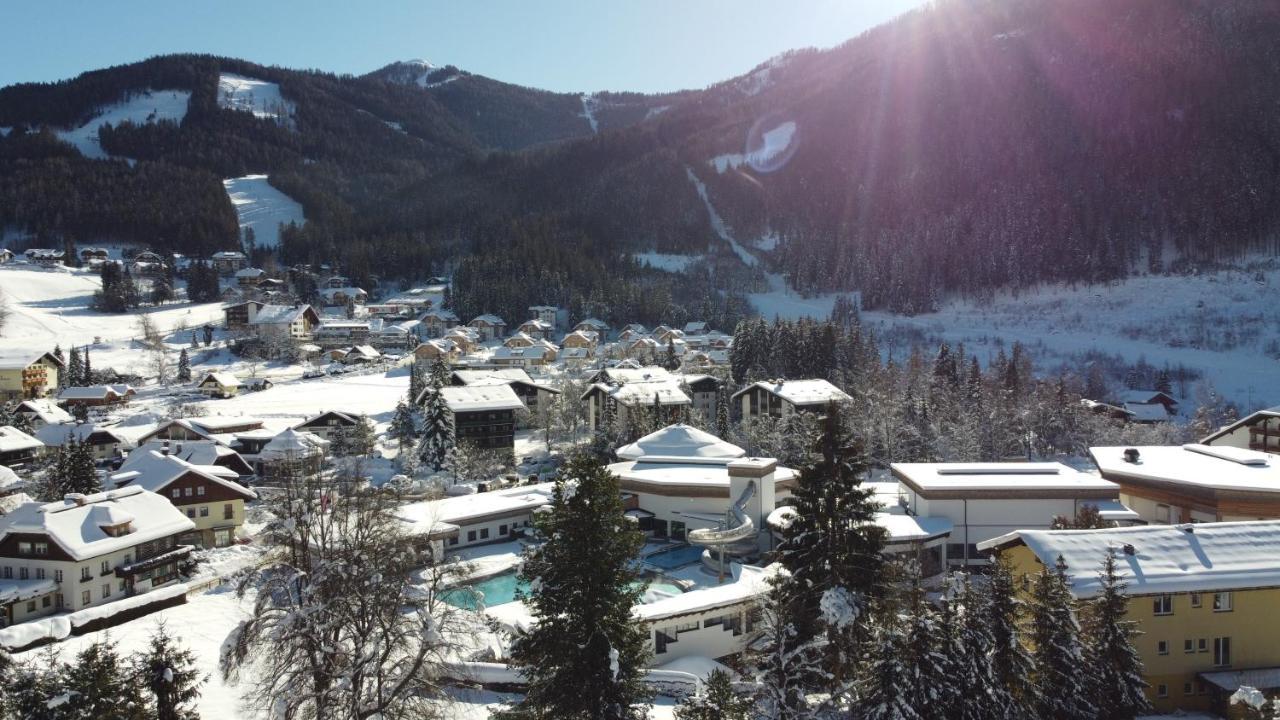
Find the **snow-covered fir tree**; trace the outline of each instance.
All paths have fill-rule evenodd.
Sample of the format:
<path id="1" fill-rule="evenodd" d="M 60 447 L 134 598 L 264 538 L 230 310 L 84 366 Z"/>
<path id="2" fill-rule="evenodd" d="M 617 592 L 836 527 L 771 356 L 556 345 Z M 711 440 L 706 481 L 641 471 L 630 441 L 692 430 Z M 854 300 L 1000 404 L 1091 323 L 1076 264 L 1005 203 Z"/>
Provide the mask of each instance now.
<path id="1" fill-rule="evenodd" d="M 1100 593 L 1088 603 L 1085 624 L 1089 641 L 1087 645 L 1087 663 L 1094 677 L 1093 688 L 1099 720 L 1131 720 L 1139 715 L 1152 713 L 1153 709 L 1144 692 L 1147 685 L 1143 678 L 1143 663 L 1140 655 L 1133 645 L 1133 638 L 1140 634 L 1135 622 L 1126 619 L 1128 600 L 1125 591 L 1127 586 L 1119 576 L 1114 552 L 1109 550 L 1104 560 L 1100 575 Z"/>
<path id="2" fill-rule="evenodd" d="M 415 360 L 410 366 L 409 388 L 408 393 L 407 400 L 411 406 L 417 403 L 423 391 L 428 385 L 427 381 L 428 373 L 426 364 L 419 360 Z"/>
<path id="3" fill-rule="evenodd" d="M 192 381 L 192 375 L 191 371 L 190 360 L 187 349 L 183 348 L 180 352 L 176 378 L 178 382 L 186 383 Z"/>
<path id="4" fill-rule="evenodd" d="M 61 685 L 67 699 L 63 706 L 70 712 L 65 717 L 84 718 L 111 718 L 115 720 L 149 720 L 149 707 L 141 685 L 137 682 L 129 667 L 109 639 L 95 642 L 78 653 L 74 661 L 66 665 Z"/>
<path id="5" fill-rule="evenodd" d="M 784 529 L 777 558 L 788 572 L 779 588 L 795 600 L 785 605 L 802 642 L 823 636 L 826 641 L 824 666 L 832 678 L 829 686 L 815 690 L 837 691 L 851 680 L 853 668 L 860 654 L 858 644 L 866 627 L 861 614 L 885 592 L 883 548 L 885 541 L 884 531 L 875 521 L 876 506 L 871 490 L 861 485 L 868 468 L 863 450 L 847 429 L 839 407 L 833 404 L 827 408 L 815 453 L 817 460 L 802 468 L 792 498 L 796 518 Z"/>
<path id="6" fill-rule="evenodd" d="M 70 350 L 69 357 L 65 372 L 59 374 L 65 378 L 65 382 L 61 382 L 63 386 L 77 386 L 83 384 L 84 368 L 82 357 L 80 352 L 74 345 Z"/>
<path id="7" fill-rule="evenodd" d="M 414 443 L 417 433 L 417 422 L 409 404 L 402 399 L 398 402 L 388 429 L 388 436 L 397 441 L 401 454 Z"/>
<path id="8" fill-rule="evenodd" d="M 453 417 L 447 406 L 442 393 L 434 387 L 427 392 L 424 407 L 424 425 L 418 450 L 420 458 L 424 465 L 437 472 L 444 469 L 456 444 Z"/>
<path id="9" fill-rule="evenodd" d="M 356 424 L 350 429 L 348 438 L 350 454 L 367 457 L 373 454 L 377 444 L 374 426 L 367 416 L 356 417 Z"/>
<path id="10" fill-rule="evenodd" d="M 904 650 L 909 644 L 910 637 L 903 620 L 893 611 L 877 614 L 876 622 L 871 624 L 871 634 L 864 651 L 864 662 L 857 694 L 857 716 L 862 720 L 923 720 L 934 716 L 928 713 L 926 702 L 914 696 L 912 670 Z"/>
<path id="11" fill-rule="evenodd" d="M 992 614 L 991 606 L 993 602 L 989 582 L 977 588 L 966 575 L 952 579 L 950 602 L 958 614 L 958 641 L 952 644 L 952 658 L 954 662 L 953 679 L 963 679 L 951 717 L 955 720 L 1019 720 L 1026 716 L 1018 709 L 1017 703 L 997 677 L 995 670 L 995 638 L 989 625 Z M 1016 639 L 1016 626 L 1013 630 Z"/>
<path id="12" fill-rule="evenodd" d="M 178 645 L 168 634 L 164 624 L 160 623 L 151 638 L 150 644 L 146 651 L 136 659 L 136 672 L 151 694 L 155 720 L 199 720 L 199 714 L 193 707 L 200 696 L 200 687 L 206 680 L 195 667 L 195 656 L 191 651 Z"/>
<path id="13" fill-rule="evenodd" d="M 1036 713 L 1038 717 L 1060 720 L 1086 720 L 1096 717 L 1098 710 L 1092 699 L 1091 669 L 1087 667 L 1080 627 L 1073 608 L 1073 599 L 1069 590 L 1065 563 L 1060 556 L 1054 567 L 1045 567 L 1035 580 L 1033 592 L 1032 617 L 1032 640 L 1035 669 L 1033 680 L 1037 694 Z"/>
<path id="14" fill-rule="evenodd" d="M 719 669 L 714 669 L 700 687 L 698 692 L 682 701 L 675 711 L 675 720 L 747 720 L 751 718 L 752 704 L 749 697 L 738 694 L 733 687 L 729 674 Z"/>
<path id="15" fill-rule="evenodd" d="M 1027 609 L 1019 596 L 1010 559 L 999 555 L 992 567 L 987 587 L 988 602 L 985 608 L 985 616 L 982 623 L 992 634 L 992 651 L 991 658 L 992 672 L 997 688 L 1007 694 L 1011 700 L 1013 709 L 1025 717 L 1031 714 L 1038 703 L 1038 694 L 1032 682 L 1035 662 L 1023 641 L 1021 630 L 1028 623 Z"/>
<path id="16" fill-rule="evenodd" d="M 788 605 L 800 602 L 796 594 L 785 589 L 786 571 L 782 570 L 781 576 L 771 579 L 771 588 L 762 611 L 763 632 L 759 650 L 755 655 L 757 694 L 757 713 L 765 720 L 801 720 L 813 717 L 814 711 L 808 701 L 809 689 L 823 685 L 828 677 L 821 667 L 821 651 L 811 638 L 803 638 L 790 619 L 797 613 Z"/>
<path id="17" fill-rule="evenodd" d="M 603 720 L 641 720 L 649 715 L 646 705 L 650 692 L 642 680 L 647 631 L 631 614 L 640 597 L 634 560 L 645 539 L 627 523 L 617 478 L 599 461 L 579 453 L 560 471 L 549 512 L 538 515 L 537 528 L 548 541 L 530 552 L 520 572 L 532 588 L 526 600 L 536 621 L 532 630 L 516 639 L 510 661 L 527 677 L 527 694 L 510 708 L 494 716 L 505 719 L 588 718 Z"/>

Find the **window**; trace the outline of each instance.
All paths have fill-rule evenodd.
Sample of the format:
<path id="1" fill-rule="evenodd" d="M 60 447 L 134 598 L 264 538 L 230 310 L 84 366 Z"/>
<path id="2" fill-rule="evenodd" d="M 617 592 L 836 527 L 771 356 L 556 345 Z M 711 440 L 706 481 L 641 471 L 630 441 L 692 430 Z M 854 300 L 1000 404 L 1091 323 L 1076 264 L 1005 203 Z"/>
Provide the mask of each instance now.
<path id="1" fill-rule="evenodd" d="M 1194 694 L 1194 690 L 1193 683 L 1189 682 L 1184 682 L 1183 693 L 1186 696 L 1190 696 Z"/>
<path id="2" fill-rule="evenodd" d="M 45 569 L 41 567 L 36 567 L 36 579 L 41 580 L 45 579 Z"/>
<path id="3" fill-rule="evenodd" d="M 29 579 L 29 569 L 26 567 L 21 567 L 19 570 L 20 579 L 24 580 Z"/>
<path id="4" fill-rule="evenodd" d="M 105 575 L 109 573 L 110 569 L 109 562 L 105 560 L 102 560 L 100 566 L 101 574 Z"/>
<path id="5" fill-rule="evenodd" d="M 27 613 L 31 613 L 35 612 L 36 608 L 36 604 L 34 600 L 32 600 L 27 602 Z"/>
<path id="6" fill-rule="evenodd" d="M 485 539 L 489 538 L 490 533 L 488 528 L 482 528 L 480 531 L 480 538 Z"/>
<path id="7" fill-rule="evenodd" d="M 203 518 L 209 516 L 209 510 L 208 506 L 201 506 L 199 510 L 199 516 Z"/>
<path id="8" fill-rule="evenodd" d="M 102 586 L 102 596 L 104 599 L 110 597 L 111 593 L 111 583 L 104 583 Z"/>
<path id="9" fill-rule="evenodd" d="M 54 577 L 55 581 L 61 583 L 63 580 L 63 571 L 59 569 L 54 571 Z"/>
<path id="10" fill-rule="evenodd" d="M 499 536 L 507 536 L 509 532 L 509 528 L 507 524 L 503 524 L 498 527 L 498 532 Z"/>
<path id="11" fill-rule="evenodd" d="M 1158 684 L 1156 689 L 1156 693 L 1158 698 L 1168 698 L 1168 690 L 1167 685 L 1163 684 Z"/>
<path id="12" fill-rule="evenodd" d="M 199 496 L 204 496 L 205 494 L 205 486 L 202 485 L 197 487 L 197 493 L 195 493 Z"/>
<path id="13" fill-rule="evenodd" d="M 82 593 L 82 605 L 88 605 L 91 601 L 91 596 L 89 590 L 83 590 Z"/>
<path id="14" fill-rule="evenodd" d="M 1197 644 L 1198 652 L 1203 653 L 1208 653 L 1208 643 L 1206 638 L 1199 638 Z"/>
<path id="15" fill-rule="evenodd" d="M 1202 597 L 1201 593 L 1192 593 L 1190 597 L 1190 604 L 1192 608 L 1200 608 L 1202 605 Z"/>
<path id="16" fill-rule="evenodd" d="M 19 555 L 31 555 L 33 552 L 33 547 L 32 543 L 28 542 L 19 542 L 18 545 Z"/>
<path id="17" fill-rule="evenodd" d="M 1184 653 L 1194 654 L 1195 652 L 1194 640 L 1190 639 L 1186 639 L 1184 642 Z"/>
<path id="18" fill-rule="evenodd" d="M 187 509 L 186 510 L 186 514 L 188 518 L 195 518 L 195 509 L 193 508 L 189 508 Z"/>
<path id="19" fill-rule="evenodd" d="M 43 608 L 47 608 L 51 606 L 52 602 L 52 598 L 48 595 L 45 595 L 42 599 L 41 604 Z"/>
<path id="20" fill-rule="evenodd" d="M 5 566 L 3 569 L 3 579 L 12 579 L 12 566 Z"/>
<path id="21" fill-rule="evenodd" d="M 86 581 L 91 579 L 91 570 L 86 566 L 81 568 L 81 581 Z"/>
<path id="22" fill-rule="evenodd" d="M 1230 647 L 1231 643 L 1229 637 L 1214 638 L 1213 663 L 1215 667 L 1229 667 L 1231 663 Z"/>
<path id="23" fill-rule="evenodd" d="M 1155 615 L 1169 615 L 1173 614 L 1173 597 L 1170 595 L 1161 595 L 1154 598 L 1153 603 L 1153 611 Z"/>
<path id="24" fill-rule="evenodd" d="M 453 546 L 458 544 L 458 538 L 455 536 L 448 539 L 448 545 Z"/>
<path id="25" fill-rule="evenodd" d="M 1164 524 L 1170 524 L 1172 521 L 1171 507 L 1163 504 L 1157 504 L 1156 509 L 1156 522 Z"/>
<path id="26" fill-rule="evenodd" d="M 1160 640 L 1157 644 L 1157 651 L 1159 655 L 1167 655 L 1169 651 L 1168 642 L 1164 640 Z"/>
<path id="27" fill-rule="evenodd" d="M 476 539 L 476 530 L 472 530 L 468 532 L 467 538 L 468 542 L 474 542 Z"/>
<path id="28" fill-rule="evenodd" d="M 1212 609 L 1216 612 L 1228 612 L 1232 610 L 1232 594 L 1229 592 L 1223 592 L 1219 593 L 1214 593 Z"/>
<path id="29" fill-rule="evenodd" d="M 34 554 L 38 556 L 44 556 L 48 554 L 48 544 L 45 542 L 34 542 Z"/>
<path id="30" fill-rule="evenodd" d="M 171 491 L 172 498 L 181 498 L 181 489 L 176 488 Z"/>
<path id="31" fill-rule="evenodd" d="M 187 497 L 191 497 L 193 494 L 193 489 L 190 487 L 188 487 L 184 489 L 184 495 Z"/>
<path id="32" fill-rule="evenodd" d="M 227 502 L 224 506 L 223 516 L 225 520 L 232 520 L 234 517 L 233 504 Z"/>
<path id="33" fill-rule="evenodd" d="M 55 603 L 58 608 L 64 607 L 64 597 L 62 593 L 57 593 L 55 596 Z"/>

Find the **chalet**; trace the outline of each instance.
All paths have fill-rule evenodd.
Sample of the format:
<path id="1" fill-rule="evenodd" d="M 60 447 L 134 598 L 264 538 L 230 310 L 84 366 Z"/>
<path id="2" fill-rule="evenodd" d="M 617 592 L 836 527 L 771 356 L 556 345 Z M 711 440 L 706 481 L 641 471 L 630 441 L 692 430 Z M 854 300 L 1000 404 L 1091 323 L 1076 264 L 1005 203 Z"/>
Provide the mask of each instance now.
<path id="1" fill-rule="evenodd" d="M 522 331 L 518 331 L 503 341 L 503 345 L 508 348 L 526 348 L 534 345 L 535 339 Z"/>
<path id="2" fill-rule="evenodd" d="M 531 338 L 545 340 L 550 340 L 554 332 L 554 323 L 549 323 L 539 319 L 532 319 L 524 322 L 517 328 L 517 332 Z"/>
<path id="3" fill-rule="evenodd" d="M 109 255 L 109 251 L 104 248 L 85 247 L 79 250 L 79 256 L 82 262 L 88 264 L 94 261 L 102 261 L 108 259 Z"/>
<path id="4" fill-rule="evenodd" d="M 636 325 L 629 325 L 620 332 L 617 339 L 620 343 L 629 344 L 633 343 L 638 340 L 643 339 L 648 337 L 648 332 L 642 329 L 636 329 Z M 642 325 L 637 327 L 643 328 Z"/>
<path id="5" fill-rule="evenodd" d="M 28 502 L 0 519 L 0 564 L 4 579 L 0 580 L 0 597 L 16 585 L 26 599 L 5 607 L 6 622 L 15 623 L 62 611 L 76 611 L 136 595 L 179 579 L 179 566 L 189 558 L 192 547 L 178 543 L 178 538 L 191 532 L 196 525 L 164 498 L 137 486 L 88 495 L 71 494 L 65 500 L 48 503 Z"/>
<path id="6" fill-rule="evenodd" d="M 222 289 L 219 295 L 219 300 L 225 304 L 232 305 L 241 303 L 245 301 L 247 297 L 246 293 L 233 286 L 229 286 Z"/>
<path id="7" fill-rule="evenodd" d="M 1218 522 L 1263 519 L 1280 519 L 1280 464 L 1271 453 L 1223 445 L 1186 444 L 1181 446 L 1090 447 L 1089 452 L 1102 477 L 1119 485 L 1122 500 L 1148 523 Z"/>
<path id="8" fill-rule="evenodd" d="M 370 345 L 357 345 L 344 348 L 334 349 L 328 352 L 330 359 L 347 365 L 364 364 L 372 363 L 382 359 L 382 354 Z"/>
<path id="9" fill-rule="evenodd" d="M 8 350 L 0 352 L 0 400 L 13 400 L 30 399 L 46 397 L 52 389 L 58 387 L 58 373 L 62 371 L 64 363 L 51 353 L 37 351 Z"/>
<path id="10" fill-rule="evenodd" d="M 238 286 L 243 289 L 256 287 L 267 275 L 265 271 L 259 268 L 248 267 L 234 272 L 234 277 Z"/>
<path id="11" fill-rule="evenodd" d="M 474 329 L 465 327 L 459 327 L 449 330 L 442 338 L 451 341 L 463 354 L 468 354 L 475 351 L 478 348 L 480 340 L 478 335 Z"/>
<path id="12" fill-rule="evenodd" d="M 525 411 L 525 405 L 508 384 L 494 384 L 441 388 L 440 392 L 453 418 L 456 442 L 460 444 L 466 443 L 482 449 L 514 453 L 514 436 L 517 413 Z M 427 388 L 419 400 L 424 402 L 427 393 L 436 392 L 431 388 Z"/>
<path id="13" fill-rule="evenodd" d="M 638 382 L 645 382 L 669 379 L 678 379 L 671 372 L 660 366 L 641 366 L 631 361 L 623 361 L 612 367 L 601 369 L 588 378 L 588 382 L 595 383 L 616 384 Z"/>
<path id="14" fill-rule="evenodd" d="M 643 324 L 637 323 L 631 323 L 626 325 L 621 329 L 620 334 L 625 333 L 630 333 L 634 336 L 641 336 L 649 334 L 649 330 Z"/>
<path id="15" fill-rule="evenodd" d="M 243 331 L 257 316 L 257 311 L 261 310 L 265 303 L 254 300 L 249 300 L 222 308 L 228 331 Z"/>
<path id="16" fill-rule="evenodd" d="M 111 482 L 116 488 L 137 487 L 162 496 L 194 523 L 194 528 L 178 537 L 178 543 L 198 547 L 224 547 L 233 543 L 237 529 L 245 522 L 245 501 L 257 499 L 254 492 L 236 481 L 238 474 L 226 468 L 212 465 L 197 465 L 157 449 L 141 448 L 132 452 L 117 472 L 111 476 Z"/>
<path id="17" fill-rule="evenodd" d="M 232 275 L 237 272 L 248 267 L 248 259 L 242 252 L 234 251 L 221 251 L 213 254 L 210 260 L 211 267 L 215 269 L 220 275 Z"/>
<path id="18" fill-rule="evenodd" d="M 686 323 L 683 329 L 683 333 L 686 335 L 704 335 L 709 331 L 709 327 L 707 323 L 703 321 L 691 321 Z"/>
<path id="19" fill-rule="evenodd" d="M 246 480 L 254 475 L 253 466 L 237 451 L 217 440 L 174 440 L 154 439 L 138 446 L 133 452 L 140 450 L 151 450 L 176 457 L 194 465 L 202 465 L 214 466 L 230 472 L 222 474 Z"/>
<path id="20" fill-rule="evenodd" d="M 35 431 L 46 425 L 74 422 L 72 415 L 49 399 L 32 399 L 23 401 L 15 408 L 14 413 L 26 419 L 28 425 Z"/>
<path id="21" fill-rule="evenodd" d="M 23 467 L 30 463 L 44 451 L 44 444 L 34 437 L 11 426 L 0 426 L 0 464 L 11 467 Z"/>
<path id="22" fill-rule="evenodd" d="M 310 433 L 327 441 L 332 442 L 334 434 L 339 431 L 350 433 L 360 424 L 366 421 L 364 417 L 355 413 L 349 413 L 337 411 L 325 411 L 295 426 L 295 430 Z"/>
<path id="23" fill-rule="evenodd" d="M 330 287 L 321 289 L 319 293 L 326 306 L 344 306 L 350 304 L 364 305 L 368 298 L 368 293 L 359 287 L 342 286 L 344 287 Z"/>
<path id="24" fill-rule="evenodd" d="M 418 344 L 418 336 L 417 331 L 420 326 L 417 321 L 411 320 L 397 323 L 383 323 L 380 329 L 375 332 L 371 330 L 372 340 L 377 347 L 392 349 L 408 349 Z"/>
<path id="25" fill-rule="evenodd" d="M 1280 407 L 1258 411 L 1202 439 L 1200 443 L 1210 446 L 1233 447 L 1276 454 L 1280 454 Z"/>
<path id="26" fill-rule="evenodd" d="M 213 398 L 230 398 L 238 394 L 241 386 L 240 380 L 228 372 L 208 372 L 197 384 L 197 390 L 201 393 Z"/>
<path id="27" fill-rule="evenodd" d="M 14 253 L 6 248 L 0 248 L 0 264 L 7 264 L 12 262 L 15 257 Z"/>
<path id="28" fill-rule="evenodd" d="M 890 469 L 902 492 L 900 503 L 910 516 L 947 518 L 954 525 L 947 548 L 947 563 L 959 566 L 986 566 L 989 557 L 978 549 L 979 543 L 1019 529 L 1049 529 L 1056 517 L 1074 518 L 1085 505 L 1095 506 L 1105 519 L 1129 523 L 1139 520 L 1138 515 L 1121 502 L 1119 486 L 1113 482 L 1053 462 L 1013 463 L 892 463 Z"/>
<path id="29" fill-rule="evenodd" d="M 1130 389 L 1122 392 L 1115 398 L 1116 404 L 1145 416 L 1155 416 L 1155 412 L 1151 410 L 1144 411 L 1138 406 L 1148 406 L 1157 405 L 1163 409 L 1165 418 L 1172 415 L 1176 415 L 1178 408 L 1178 403 L 1170 394 L 1158 390 L 1138 389 Z"/>
<path id="30" fill-rule="evenodd" d="M 731 399 L 738 406 L 743 418 L 768 416 L 779 417 L 796 412 L 822 412 L 829 403 L 847 401 L 851 398 L 826 380 L 812 379 L 808 380 L 785 380 L 757 382 L 735 393 Z"/>
<path id="31" fill-rule="evenodd" d="M 129 444 L 127 439 L 108 428 L 96 426 L 90 423 L 66 425 L 47 425 L 37 431 L 35 437 L 47 447 L 62 447 L 73 439 L 89 448 L 96 463 L 102 463 L 122 458 L 124 450 Z"/>
<path id="32" fill-rule="evenodd" d="M 133 388 L 127 385 L 98 385 L 94 386 L 76 386 L 64 388 L 58 395 L 58 402 L 67 407 L 81 406 L 94 407 L 124 404 L 137 393 Z"/>
<path id="33" fill-rule="evenodd" d="M 468 326 L 475 329 L 478 334 L 480 342 L 485 342 L 497 339 L 501 339 L 506 333 L 506 323 L 502 319 L 495 315 L 489 314 L 484 314 L 475 318 L 468 323 Z"/>
<path id="34" fill-rule="evenodd" d="M 522 368 L 501 368 L 492 370 L 455 370 L 451 376 L 451 385 L 456 386 L 476 386 L 504 384 L 509 385 L 531 415 L 536 415 L 540 408 L 552 401 L 554 395 L 558 395 L 560 391 L 548 385 L 536 383 Z"/>
<path id="35" fill-rule="evenodd" d="M 32 262 L 44 266 L 49 266 L 61 264 L 65 257 L 64 251 L 41 248 L 32 248 L 25 251 L 24 255 Z"/>
<path id="36" fill-rule="evenodd" d="M 548 365 L 556 359 L 558 350 L 554 346 L 537 345 L 530 347 L 498 347 L 489 360 L 492 364 L 502 367 L 538 367 Z"/>
<path id="37" fill-rule="evenodd" d="M 283 296 L 288 289 L 288 285 L 284 280 L 267 277 L 259 281 L 256 288 L 259 294 L 265 297 L 276 296 Z"/>
<path id="38" fill-rule="evenodd" d="M 192 441 L 207 440 L 226 445 L 239 433 L 262 429 L 263 424 L 261 420 L 245 416 L 234 416 L 212 415 L 193 418 L 174 419 L 162 424 L 154 430 L 140 437 L 137 442 L 140 445 L 154 441 Z"/>
<path id="39" fill-rule="evenodd" d="M 650 336 L 655 341 L 664 347 L 671 341 L 682 340 L 685 334 L 682 330 L 668 327 L 664 325 L 660 325 L 654 329 Z"/>
<path id="40" fill-rule="evenodd" d="M 414 357 L 420 361 L 433 361 L 439 357 L 450 363 L 460 357 L 462 353 L 458 346 L 452 340 L 444 339 L 432 339 L 419 344 L 414 350 Z"/>
<path id="41" fill-rule="evenodd" d="M 1062 566 L 1070 596 L 1081 602 L 1097 598 L 1104 590 L 1099 577 L 1100 559 L 1115 554 L 1117 574 L 1127 600 L 1124 621 L 1136 631 L 1132 642 L 1142 664 L 1144 689 L 1156 712 L 1166 716 L 1209 712 L 1218 717 L 1236 717 L 1229 698 L 1245 684 L 1273 698 L 1280 689 L 1280 623 L 1275 622 L 1275 610 L 1280 604 L 1280 576 L 1275 559 L 1280 551 L 1280 521 L 1254 521 L 1195 524 L 1155 525 L 1087 530 L 1016 530 L 979 544 L 979 551 L 997 553 L 1010 562 L 1016 586 L 1025 597 L 1044 568 Z"/>
<path id="42" fill-rule="evenodd" d="M 650 421 L 663 424 L 678 415 L 680 410 L 692 406 L 692 400 L 682 389 L 680 381 L 672 376 L 661 379 L 616 384 L 594 383 L 580 398 L 586 403 L 588 412 L 587 428 L 593 432 L 602 429 L 608 415 L 612 413 L 617 424 L 626 428 L 634 413 L 655 413 L 655 406 L 662 416 Z"/>
<path id="43" fill-rule="evenodd" d="M 439 337 L 450 327 L 457 325 L 458 321 L 458 317 L 452 312 L 448 310 L 439 309 L 429 311 L 423 314 L 419 317 L 419 321 L 427 332 L 428 337 Z"/>
<path id="44" fill-rule="evenodd" d="M 532 318 L 548 326 L 553 330 L 557 327 L 558 323 L 559 308 L 555 306 L 537 305 L 529 307 L 529 312 Z"/>
<path id="45" fill-rule="evenodd" d="M 705 418 L 715 419 L 717 411 L 717 400 L 721 382 L 718 378 L 712 375 L 697 375 L 692 374 L 683 376 L 687 394 L 691 397 L 693 409 Z"/>
<path id="46" fill-rule="evenodd" d="M 576 324 L 572 329 L 573 331 L 594 332 L 597 336 L 602 337 L 608 332 L 610 328 L 608 324 L 602 320 L 594 318 L 587 318 Z"/>
<path id="47" fill-rule="evenodd" d="M 31 500 L 29 496 L 24 492 L 27 486 L 25 481 L 20 478 L 14 471 L 6 466 L 0 465 L 0 516 L 6 515 L 22 504 Z"/>
<path id="48" fill-rule="evenodd" d="M 593 331 L 587 331 L 575 330 L 564 337 L 560 345 L 565 348 L 581 348 L 594 350 L 598 343 L 598 335 Z"/>
<path id="49" fill-rule="evenodd" d="M 662 346 L 654 339 L 650 337 L 639 337 L 624 344 L 624 354 L 628 357 L 644 360 L 654 358 Z"/>
<path id="50" fill-rule="evenodd" d="M 1084 408 L 1097 415 L 1102 415 L 1117 420 L 1128 421 L 1134 418 L 1134 413 L 1128 410 L 1123 407 L 1111 404 L 1082 398 L 1081 403 Z"/>
<path id="51" fill-rule="evenodd" d="M 371 338 L 371 327 L 369 321 L 355 320 L 332 320 L 326 319 L 313 331 L 313 338 L 316 343 L 326 348 L 340 347 L 346 345 L 360 345 L 368 343 Z"/>
<path id="52" fill-rule="evenodd" d="M 264 305 L 258 310 L 256 315 L 248 324 L 262 337 L 274 337 L 298 340 L 310 339 L 313 331 L 321 322 L 319 314 L 309 305 L 294 306 L 280 305 Z"/>
<path id="53" fill-rule="evenodd" d="M 592 361 L 594 357 L 594 351 L 590 348 L 561 348 L 556 359 L 567 366 L 575 368 L 581 367 Z"/>
<path id="54" fill-rule="evenodd" d="M 277 484 L 285 480 L 316 474 L 322 469 L 329 441 L 311 433 L 290 428 L 277 434 L 264 444 L 257 454 L 257 473 L 264 483 Z"/>
<path id="55" fill-rule="evenodd" d="M 352 286 L 351 279 L 345 276 L 335 274 L 325 278 L 319 284 L 321 289 L 335 289 Z"/>

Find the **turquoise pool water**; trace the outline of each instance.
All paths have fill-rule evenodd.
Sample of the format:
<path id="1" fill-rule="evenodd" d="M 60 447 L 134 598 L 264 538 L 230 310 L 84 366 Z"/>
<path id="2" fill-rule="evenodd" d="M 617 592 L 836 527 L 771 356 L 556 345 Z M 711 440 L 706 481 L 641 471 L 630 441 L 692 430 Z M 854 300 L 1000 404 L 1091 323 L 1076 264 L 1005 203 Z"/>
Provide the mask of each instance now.
<path id="1" fill-rule="evenodd" d="M 704 548 L 687 545 L 683 545 L 657 552 L 643 558 L 644 563 L 666 570 L 679 568 L 700 561 Z"/>
<path id="2" fill-rule="evenodd" d="M 447 603 L 456 607 L 474 610 L 479 609 L 482 599 L 484 606 L 489 607 L 514 602 L 517 591 L 527 591 L 527 584 L 520 580 L 516 572 L 509 572 L 476 581 L 467 586 L 445 591 L 441 598 Z M 644 587 L 643 603 L 648 603 L 661 598 L 679 594 L 683 592 L 679 586 L 658 581 L 643 580 L 638 583 Z"/>

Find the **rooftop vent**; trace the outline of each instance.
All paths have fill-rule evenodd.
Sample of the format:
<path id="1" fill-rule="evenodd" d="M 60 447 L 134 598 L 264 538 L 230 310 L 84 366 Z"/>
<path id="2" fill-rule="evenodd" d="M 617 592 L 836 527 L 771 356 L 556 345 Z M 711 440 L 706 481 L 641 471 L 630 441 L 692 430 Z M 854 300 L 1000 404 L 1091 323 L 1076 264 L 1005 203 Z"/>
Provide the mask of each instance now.
<path id="1" fill-rule="evenodd" d="M 1134 556 L 1136 553 L 1136 549 L 1134 545 L 1130 544 L 1125 544 L 1123 547 L 1123 551 L 1125 555 Z"/>
<path id="2" fill-rule="evenodd" d="M 77 506 L 83 506 L 86 502 L 86 495 L 79 493 L 67 493 L 64 499 L 73 503 Z"/>
<path id="3" fill-rule="evenodd" d="M 1125 462 L 1133 464 L 1138 464 L 1140 457 L 1140 453 L 1138 449 L 1134 448 L 1126 448 L 1123 453 Z"/>

